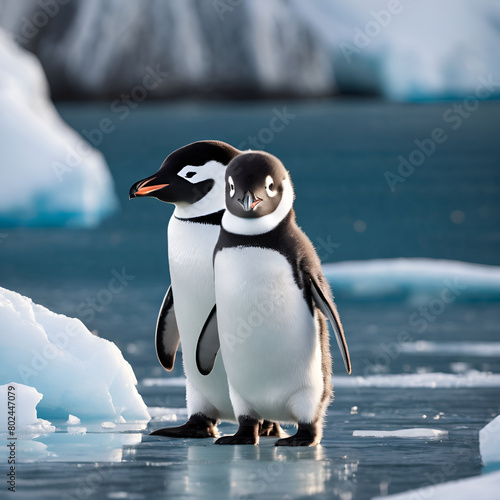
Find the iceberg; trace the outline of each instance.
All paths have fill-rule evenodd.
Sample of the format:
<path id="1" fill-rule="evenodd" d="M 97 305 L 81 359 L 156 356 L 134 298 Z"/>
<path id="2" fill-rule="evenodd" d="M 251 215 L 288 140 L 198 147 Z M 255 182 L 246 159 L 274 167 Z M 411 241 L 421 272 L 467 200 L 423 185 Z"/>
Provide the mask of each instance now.
<path id="1" fill-rule="evenodd" d="M 441 439 L 448 436 L 448 431 L 424 428 L 415 428 L 411 429 L 405 429 L 389 431 L 365 430 L 357 430 L 353 431 L 353 437 L 366 437 L 387 438 L 391 437 L 402 438 L 416 438 Z"/>
<path id="2" fill-rule="evenodd" d="M 22 384 L 33 388 L 43 397 L 37 407 L 38 416 L 45 419 L 69 419 L 70 423 L 87 420 L 113 421 L 119 424 L 128 421 L 144 421 L 150 419 L 146 406 L 136 387 L 137 381 L 131 367 L 115 344 L 92 334 L 80 320 L 55 313 L 15 292 L 0 287 L 0 323 L 2 327 L 2 350 L 0 354 L 0 383 Z"/>
<path id="3" fill-rule="evenodd" d="M 479 444 L 481 457 L 484 465 L 488 466 L 492 464 L 498 464 L 500 467 L 500 415 L 493 420 L 480 430 L 479 435 Z"/>
<path id="4" fill-rule="evenodd" d="M 470 500 L 476 498 L 483 500 L 498 500 L 498 493 L 500 490 L 500 471 L 488 474 L 439 484 L 433 484 L 423 478 L 424 487 L 397 494 L 385 496 L 377 496 L 371 500 L 413 500 L 417 499 L 436 500 Z"/>
<path id="5" fill-rule="evenodd" d="M 87 143 L 61 119 L 50 100 L 47 80 L 37 58 L 17 45 L 0 29 L 0 159 L 2 184 L 5 188 L 0 199 L 0 226 L 64 226 L 91 227 L 96 225 L 104 218 L 114 212 L 118 205 L 112 178 L 102 154 Z"/>

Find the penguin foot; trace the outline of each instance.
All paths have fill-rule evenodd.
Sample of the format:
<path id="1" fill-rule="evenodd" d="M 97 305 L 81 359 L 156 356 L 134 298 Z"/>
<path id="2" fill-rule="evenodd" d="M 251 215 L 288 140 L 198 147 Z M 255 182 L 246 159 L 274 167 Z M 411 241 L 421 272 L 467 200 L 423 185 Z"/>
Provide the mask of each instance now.
<path id="1" fill-rule="evenodd" d="M 197 413 L 190 416 L 189 420 L 184 424 L 180 426 L 163 428 L 151 432 L 150 435 L 178 438 L 202 438 L 219 437 L 219 432 L 216 426 L 216 420 L 212 419 L 201 413 Z"/>
<path id="2" fill-rule="evenodd" d="M 305 423 L 299 423 L 298 430 L 296 434 L 290 437 L 280 439 L 275 442 L 275 446 L 314 446 L 320 443 L 320 437 L 317 430 L 317 426 L 315 424 Z"/>
<path id="3" fill-rule="evenodd" d="M 287 437 L 288 435 L 284 432 L 279 423 L 274 421 L 264 420 L 262 424 L 260 424 L 259 429 L 259 435 L 266 437 Z"/>
<path id="4" fill-rule="evenodd" d="M 221 445 L 257 445 L 259 441 L 259 434 L 260 424 L 258 420 L 249 416 L 238 416 L 239 427 L 237 431 L 234 435 L 221 437 L 214 443 Z"/>

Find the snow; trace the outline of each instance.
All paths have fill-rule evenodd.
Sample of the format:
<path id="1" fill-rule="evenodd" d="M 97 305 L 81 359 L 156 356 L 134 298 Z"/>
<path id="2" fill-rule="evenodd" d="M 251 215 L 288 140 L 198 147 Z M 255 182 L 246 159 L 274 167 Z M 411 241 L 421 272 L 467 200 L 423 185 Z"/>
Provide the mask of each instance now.
<path id="1" fill-rule="evenodd" d="M 447 437 L 448 431 L 424 428 L 414 428 L 410 429 L 406 429 L 390 431 L 364 430 L 357 430 L 353 431 L 353 437 L 369 437 L 386 438 L 390 437 L 403 438 L 416 438 L 439 439 Z"/>
<path id="2" fill-rule="evenodd" d="M 38 419 L 36 407 L 43 396 L 35 388 L 20 384 L 12 382 L 0 386 L 0 434 L 6 434 L 11 436 L 28 435 L 32 437 L 47 433 L 54 432 L 55 428 L 49 421 L 39 418 Z M 10 400 L 12 406 L 7 406 Z"/>
<path id="3" fill-rule="evenodd" d="M 426 485 L 421 488 L 393 495 L 376 497 L 371 500 L 414 500 L 418 499 L 433 500 L 469 500 L 477 498 L 483 500 L 498 500 L 500 488 L 500 471 L 488 474 L 460 480 L 447 482 L 439 484 L 434 484 L 424 479 L 421 481 Z"/>
<path id="4" fill-rule="evenodd" d="M 500 387 L 500 374 L 495 374 L 472 370 L 463 374 L 431 373 L 409 374 L 392 374 L 376 375 L 364 377 L 360 376 L 355 377 L 337 376 L 332 377 L 333 387 L 360 388 L 430 388 L 434 389 L 451 388 Z"/>
<path id="5" fill-rule="evenodd" d="M 295 8 L 330 48 L 333 60 L 336 79 L 341 90 L 373 92 L 381 94 L 392 100 L 405 101 L 474 96 L 481 77 L 487 78 L 491 75 L 493 81 L 498 82 L 500 78 L 500 53 L 497 49 L 500 35 L 493 20 L 499 17 L 498 1 L 494 0 L 455 0 L 451 2 L 435 2 L 431 0 L 422 0 L 418 2 L 375 0 L 368 2 L 361 0 L 312 0 L 308 2 L 293 0 L 292 4 Z M 495 88 L 487 97 L 498 95 L 500 88 L 496 82 Z"/>
<path id="6" fill-rule="evenodd" d="M 5 188 L 0 199 L 0 224 L 7 226 L 94 226 L 116 209 L 118 204 L 113 185 L 113 181 L 102 154 L 87 143 L 61 119 L 49 98 L 48 84 L 40 64 L 36 57 L 20 48 L 0 29 L 0 147 L 0 163 L 2 170 L 2 183 Z"/>
<path id="7" fill-rule="evenodd" d="M 498 416 L 479 431 L 479 444 L 481 457 L 484 465 L 490 465 L 494 463 L 500 464 L 500 416 Z"/>
<path id="8" fill-rule="evenodd" d="M 418 355 L 422 354 L 449 355 L 462 355 L 480 357 L 496 357 L 500 356 L 500 342 L 443 342 L 421 341 L 416 342 L 409 342 L 400 344 L 401 352 L 408 354 L 414 354 Z"/>
<path id="9" fill-rule="evenodd" d="M 324 264 L 323 268 L 325 276 L 332 282 L 334 293 L 342 293 L 357 299 L 410 298 L 416 302 L 443 297 L 445 303 L 462 300 L 498 300 L 500 296 L 500 267 L 447 260 L 412 258 L 398 258 L 396 259 L 379 259 L 363 261 L 348 261 Z"/>
<path id="10" fill-rule="evenodd" d="M 146 387 L 164 386 L 183 387 L 186 385 L 186 381 L 185 377 L 172 377 L 168 378 L 147 378 L 142 380 L 142 385 Z"/>
<path id="11" fill-rule="evenodd" d="M 15 292 L 0 288 L 0 323 L 4 333 L 2 350 L 0 354 L 0 383 L 11 381 L 34 387 L 43 397 L 37 408 L 39 417 L 50 419 L 57 418 L 67 420 L 71 414 L 82 420 L 95 420 L 119 422 L 150 419 L 147 409 L 136 387 L 137 381 L 131 367 L 114 343 L 93 335 L 80 320 L 57 314 Z"/>

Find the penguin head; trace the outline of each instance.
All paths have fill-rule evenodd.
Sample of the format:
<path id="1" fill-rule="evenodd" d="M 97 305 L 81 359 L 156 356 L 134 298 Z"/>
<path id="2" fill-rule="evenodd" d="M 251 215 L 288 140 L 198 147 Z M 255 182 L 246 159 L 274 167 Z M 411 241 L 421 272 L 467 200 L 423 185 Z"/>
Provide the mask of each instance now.
<path id="1" fill-rule="evenodd" d="M 292 209 L 293 197 L 293 189 L 287 171 L 279 159 L 269 153 L 253 151 L 244 153 L 233 159 L 226 170 L 226 208 L 230 213 L 239 218 L 250 219 L 260 218 L 281 212 L 285 215 Z"/>
<path id="2" fill-rule="evenodd" d="M 133 184 L 129 192 L 129 199 L 146 196 L 154 197 L 162 201 L 180 206 L 193 205 L 205 198 L 205 210 L 208 214 L 211 204 L 218 210 L 223 200 L 224 173 L 226 167 L 232 159 L 238 155 L 240 151 L 221 141 L 198 141 L 180 148 L 169 155 L 164 161 L 157 173 Z M 218 190 L 213 189 L 218 186 Z"/>

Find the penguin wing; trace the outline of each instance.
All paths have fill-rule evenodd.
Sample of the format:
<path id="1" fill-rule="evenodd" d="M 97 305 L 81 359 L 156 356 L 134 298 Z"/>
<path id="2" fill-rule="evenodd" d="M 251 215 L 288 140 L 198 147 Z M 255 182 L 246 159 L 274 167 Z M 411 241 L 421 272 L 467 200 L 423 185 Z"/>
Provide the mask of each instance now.
<path id="1" fill-rule="evenodd" d="M 166 370 L 171 371 L 174 365 L 176 353 L 180 341 L 180 337 L 175 314 L 172 288 L 170 285 L 164 298 L 158 317 L 156 329 L 156 351 L 159 362 Z"/>
<path id="2" fill-rule="evenodd" d="M 351 375 L 351 364 L 350 357 L 344 332 L 336 307 L 327 297 L 317 282 L 311 277 L 311 290 L 313 301 L 318 308 L 326 317 L 332 325 L 338 346 L 342 356 L 347 373 Z"/>
<path id="3" fill-rule="evenodd" d="M 216 310 L 215 304 L 204 325 L 197 344 L 196 355 L 196 361 L 199 372 L 203 375 L 208 375 L 213 369 L 218 351 L 220 347 L 220 343 L 218 333 L 218 328 Z"/>

